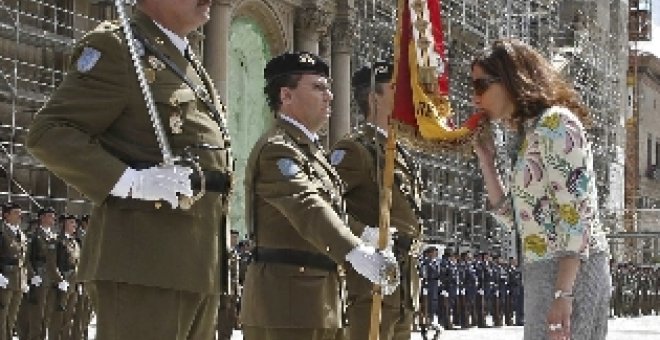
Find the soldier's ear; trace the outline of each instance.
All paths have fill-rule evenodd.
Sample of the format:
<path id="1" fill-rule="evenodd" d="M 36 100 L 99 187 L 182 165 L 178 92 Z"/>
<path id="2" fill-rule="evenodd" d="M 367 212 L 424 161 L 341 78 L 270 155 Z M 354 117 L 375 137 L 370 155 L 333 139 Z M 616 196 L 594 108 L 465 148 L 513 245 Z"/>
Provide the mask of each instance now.
<path id="1" fill-rule="evenodd" d="M 292 98 L 292 91 L 290 88 L 286 87 L 281 87 L 280 90 L 280 101 L 284 106 L 284 104 L 288 104 L 291 102 Z"/>

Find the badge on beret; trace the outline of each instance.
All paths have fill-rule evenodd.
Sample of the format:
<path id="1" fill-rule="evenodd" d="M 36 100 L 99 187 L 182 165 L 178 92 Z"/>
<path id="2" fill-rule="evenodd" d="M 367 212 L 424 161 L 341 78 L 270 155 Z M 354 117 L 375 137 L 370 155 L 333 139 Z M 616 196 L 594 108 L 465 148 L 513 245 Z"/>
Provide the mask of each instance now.
<path id="1" fill-rule="evenodd" d="M 292 177 L 296 175 L 300 170 L 300 169 L 297 163 L 291 159 L 287 158 L 281 158 L 277 161 L 277 165 L 281 173 L 286 177 Z"/>
<path id="2" fill-rule="evenodd" d="M 330 159 L 331 165 L 335 166 L 341 163 L 345 156 L 346 152 L 346 150 L 342 149 L 338 149 L 334 151 L 333 151 L 330 157 Z"/>
<path id="3" fill-rule="evenodd" d="M 85 47 L 82 52 L 76 63 L 78 72 L 85 73 L 91 70 L 97 63 L 101 56 L 101 52 L 91 47 Z"/>
<path id="4" fill-rule="evenodd" d="M 299 62 L 305 64 L 309 64 L 313 65 L 315 64 L 315 60 L 314 59 L 311 55 L 304 53 L 302 54 L 301 54 L 299 58 Z"/>

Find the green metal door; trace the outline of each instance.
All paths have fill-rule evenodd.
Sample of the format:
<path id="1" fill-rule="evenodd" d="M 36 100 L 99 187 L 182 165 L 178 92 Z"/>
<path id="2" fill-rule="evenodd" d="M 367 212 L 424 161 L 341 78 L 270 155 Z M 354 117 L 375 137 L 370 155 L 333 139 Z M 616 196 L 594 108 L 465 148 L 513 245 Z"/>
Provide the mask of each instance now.
<path id="1" fill-rule="evenodd" d="M 245 210 L 244 176 L 246 163 L 251 149 L 260 136 L 270 125 L 273 119 L 267 105 L 263 91 L 264 83 L 263 69 L 270 58 L 270 49 L 267 41 L 261 29 L 257 23 L 247 18 L 238 18 L 233 21 L 230 29 L 229 50 L 228 107 L 230 111 L 228 123 L 232 141 L 232 147 L 236 161 L 236 169 L 235 187 L 231 202 L 231 228 L 239 231 L 242 235 L 246 235 L 246 230 L 244 214 Z"/>

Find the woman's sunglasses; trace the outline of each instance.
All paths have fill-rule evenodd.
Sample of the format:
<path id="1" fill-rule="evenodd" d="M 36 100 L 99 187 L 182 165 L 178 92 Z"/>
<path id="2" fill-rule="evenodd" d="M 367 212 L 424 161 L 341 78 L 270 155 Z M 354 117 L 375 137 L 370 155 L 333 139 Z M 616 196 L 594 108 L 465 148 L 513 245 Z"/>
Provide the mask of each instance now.
<path id="1" fill-rule="evenodd" d="M 495 83 L 500 82 L 500 79 L 496 77 L 482 77 L 484 78 L 480 78 L 474 79 L 472 80 L 473 90 L 476 95 L 483 95 L 489 88 L 491 84 Z"/>

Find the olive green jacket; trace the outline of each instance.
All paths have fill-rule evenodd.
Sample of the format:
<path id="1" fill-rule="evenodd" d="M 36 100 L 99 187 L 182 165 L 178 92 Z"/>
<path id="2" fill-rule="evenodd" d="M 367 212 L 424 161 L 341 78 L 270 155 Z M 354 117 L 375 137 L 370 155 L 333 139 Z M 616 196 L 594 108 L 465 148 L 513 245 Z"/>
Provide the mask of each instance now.
<path id="1" fill-rule="evenodd" d="M 345 183 L 347 188 L 344 195 L 348 214 L 352 217 L 350 227 L 356 235 L 362 235 L 365 226 L 379 227 L 379 190 L 377 161 L 374 157 L 380 157 L 380 167 L 384 167 L 384 147 L 387 138 L 370 125 L 365 124 L 359 127 L 356 133 L 347 136 L 334 145 L 330 160 Z M 392 203 L 390 211 L 390 225 L 400 233 L 419 240 L 421 231 L 417 207 L 420 203 L 420 188 L 416 168 L 406 150 L 398 147 L 395 158 L 394 183 L 392 193 Z M 408 308 L 412 308 L 418 290 L 416 264 L 413 257 L 407 255 L 401 264 L 407 278 L 393 294 L 384 297 L 384 304 L 396 307 L 402 304 Z M 347 272 L 347 287 L 350 304 L 361 300 L 370 299 L 373 284 L 350 268 Z M 378 142 L 376 147 L 376 137 Z"/>
<path id="2" fill-rule="evenodd" d="M 251 151 L 246 170 L 247 213 L 251 213 L 257 247 L 300 250 L 318 254 L 324 254 L 339 264 L 345 263 L 345 256 L 361 242 L 350 230 L 333 207 L 341 198 L 338 176 L 327 161 L 326 156 L 301 130 L 280 118 L 271 129 L 264 134 Z M 341 325 L 338 273 L 311 267 L 299 267 L 288 264 L 259 262 L 257 253 L 257 261 L 250 264 L 246 273 L 241 312 L 241 320 L 244 325 L 269 328 L 336 328 Z"/>
<path id="3" fill-rule="evenodd" d="M 221 290 L 219 267 L 219 235 L 226 234 L 221 230 L 226 212 L 225 199 L 218 193 L 208 193 L 189 210 L 171 209 L 168 203 L 119 198 L 108 195 L 128 166 L 140 169 L 138 164 L 159 163 L 162 158 L 121 27 L 113 23 L 104 23 L 81 39 L 73 52 L 71 69 L 45 106 L 39 111 L 29 131 L 27 142 L 30 152 L 55 174 L 92 200 L 94 208 L 82 252 L 78 279 L 82 281 L 103 280 L 206 293 Z M 230 173 L 232 168 L 228 136 L 210 116 L 209 110 L 183 81 L 167 68 L 160 68 L 147 50 L 141 58 L 142 65 L 155 77 L 150 79 L 153 96 L 173 152 L 179 156 L 187 146 L 198 156 L 203 169 Z M 138 32 L 172 60 L 194 84 L 207 90 L 215 104 L 225 115 L 210 78 L 203 69 L 197 71 L 150 18 L 138 11 L 133 20 Z M 79 71 L 80 57 L 86 48 L 98 51 L 101 57 L 88 72 Z M 173 115 L 180 115 L 182 122 L 181 133 L 175 133 L 169 122 Z M 217 148 L 199 148 L 203 143 Z"/>
<path id="4" fill-rule="evenodd" d="M 23 285 L 27 284 L 27 265 L 26 261 L 27 249 L 27 238 L 19 228 L 20 239 L 10 228 L 5 222 L 0 227 L 0 272 L 9 282 L 6 288 L 13 291 L 22 291 Z"/>

